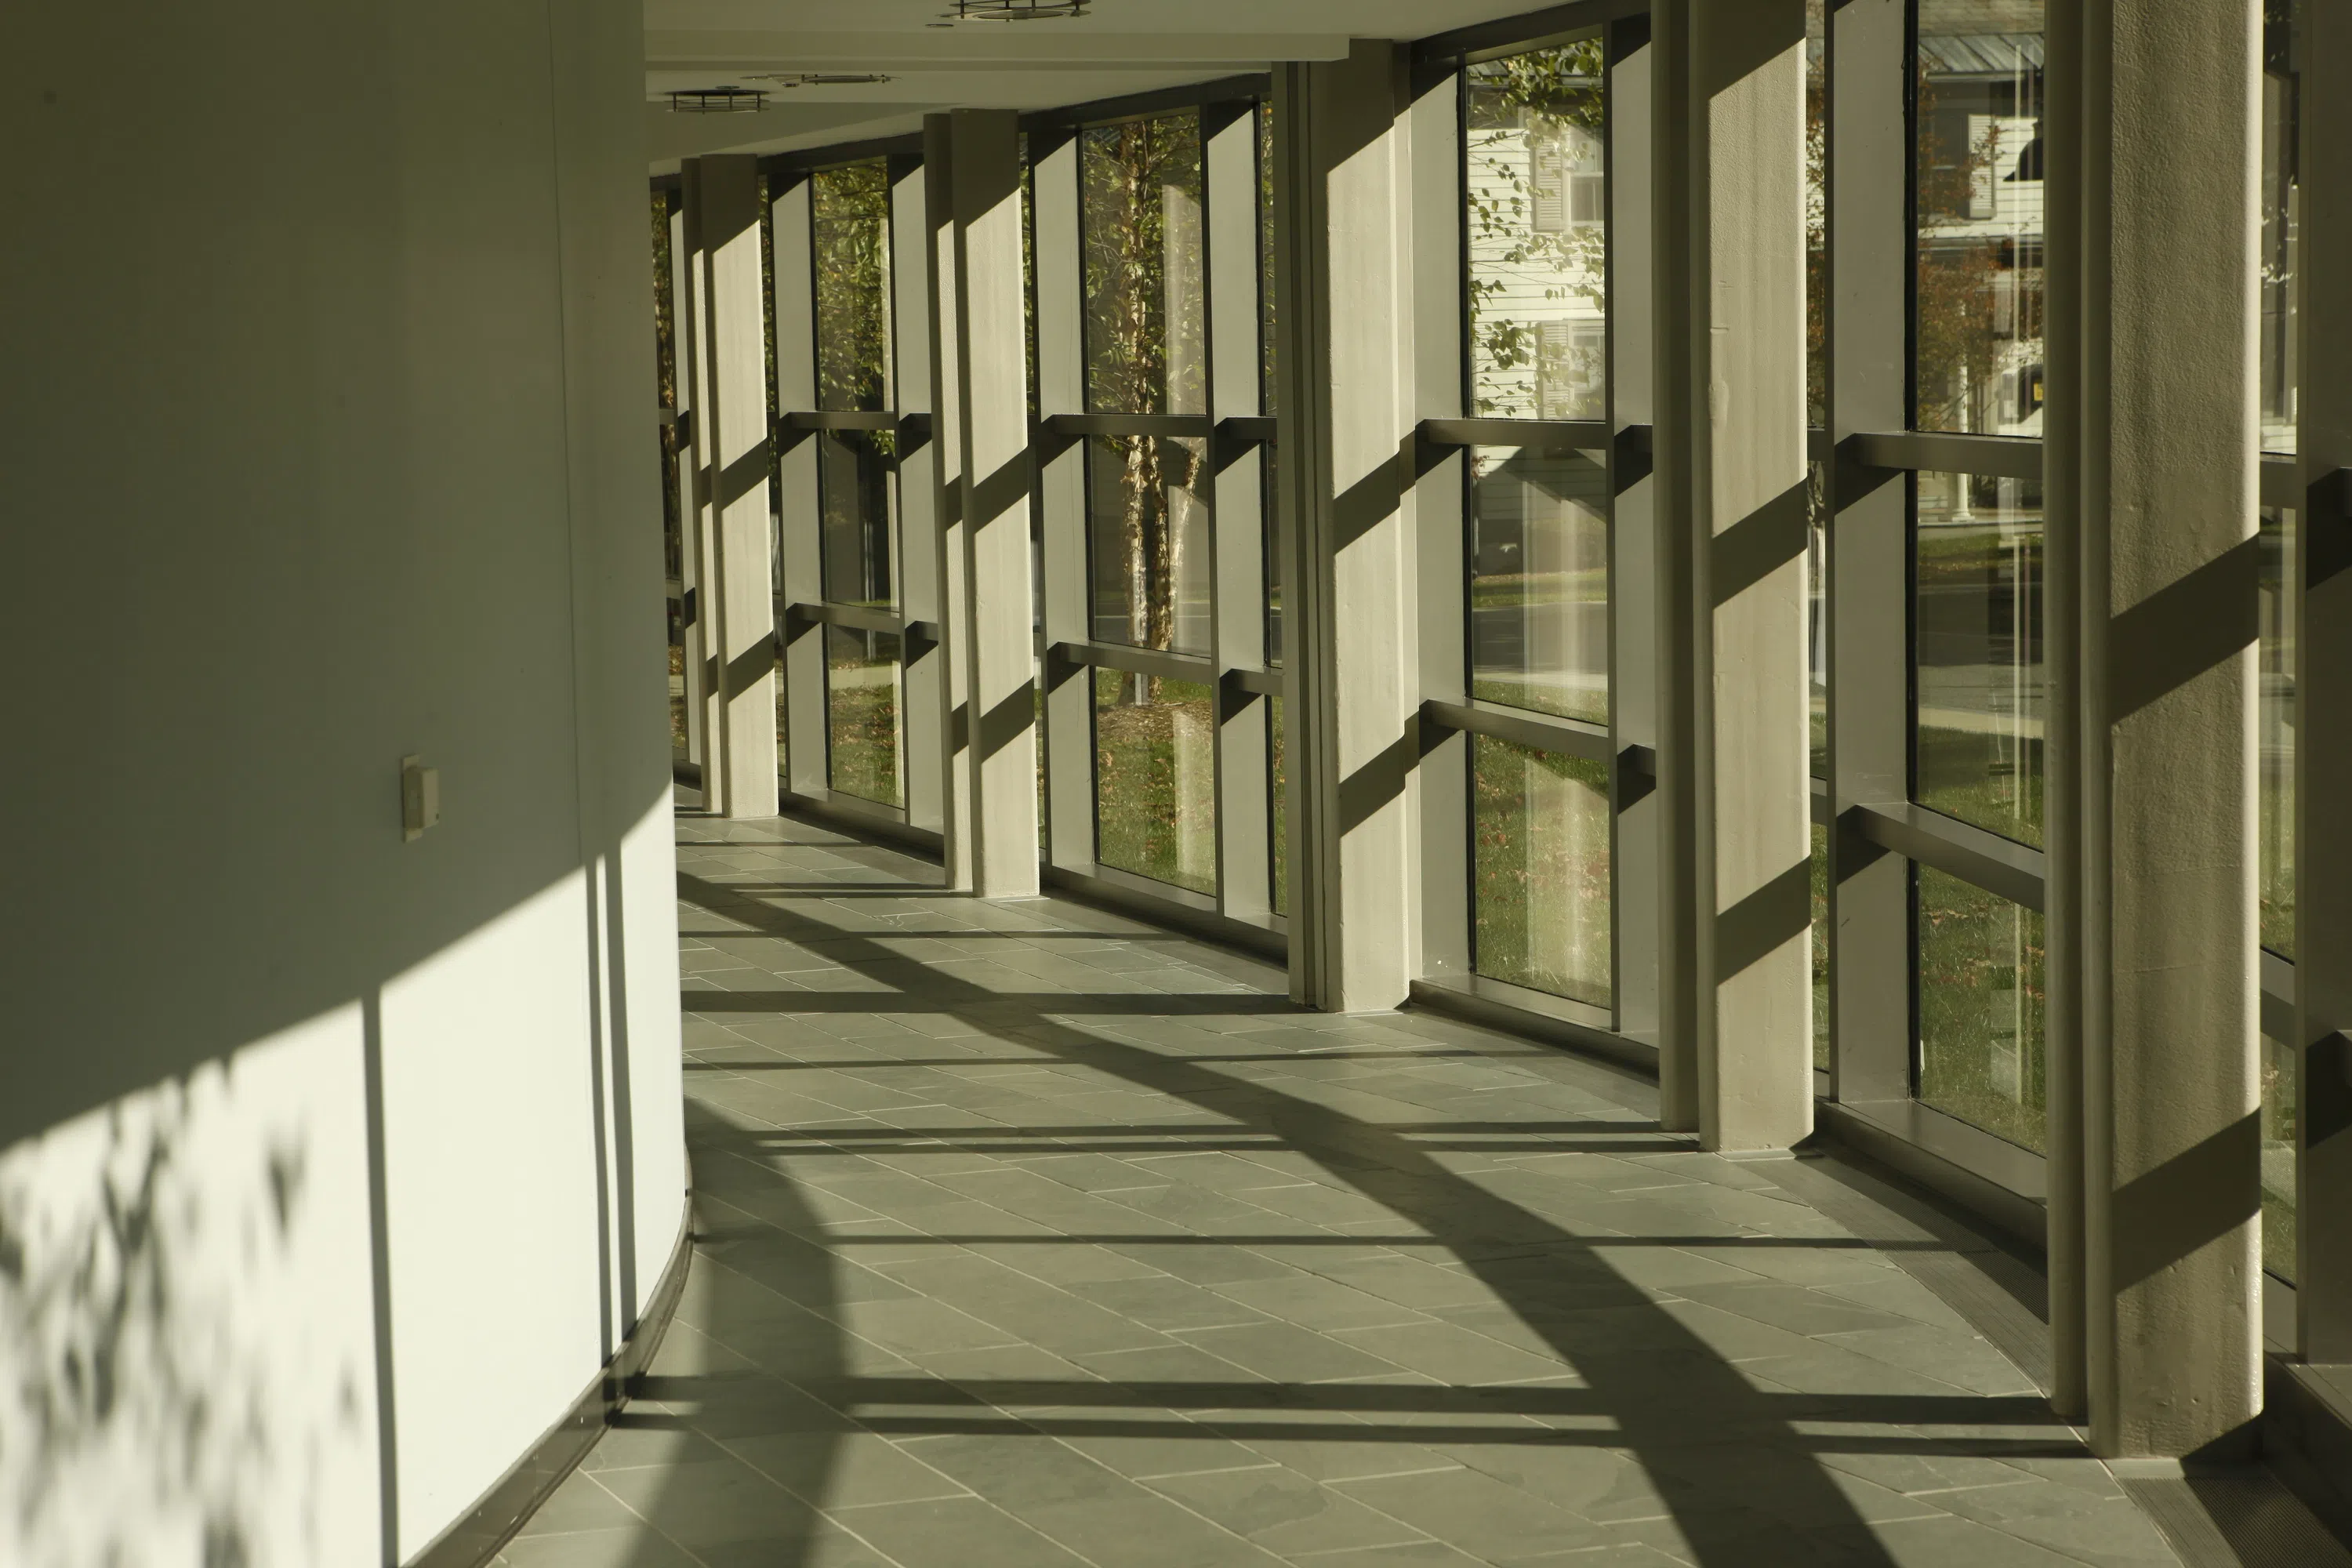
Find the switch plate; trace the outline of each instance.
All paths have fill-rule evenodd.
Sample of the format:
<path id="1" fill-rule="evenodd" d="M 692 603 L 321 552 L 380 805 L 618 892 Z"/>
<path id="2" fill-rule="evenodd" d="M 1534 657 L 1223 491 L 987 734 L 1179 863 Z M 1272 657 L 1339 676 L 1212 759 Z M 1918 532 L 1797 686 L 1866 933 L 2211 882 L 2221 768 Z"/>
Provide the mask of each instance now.
<path id="1" fill-rule="evenodd" d="M 404 841 L 412 841 L 440 822 L 438 769 L 425 765 L 419 757 L 413 755 L 401 759 L 401 783 Z"/>

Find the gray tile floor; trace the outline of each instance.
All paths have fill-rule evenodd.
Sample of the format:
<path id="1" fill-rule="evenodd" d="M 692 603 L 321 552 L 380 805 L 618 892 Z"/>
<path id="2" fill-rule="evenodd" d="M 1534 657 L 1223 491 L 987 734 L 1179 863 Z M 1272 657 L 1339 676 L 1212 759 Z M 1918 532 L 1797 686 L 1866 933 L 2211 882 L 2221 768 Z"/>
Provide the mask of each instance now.
<path id="1" fill-rule="evenodd" d="M 2112 1565 L 2175 1563 L 2166 1542 L 2009 1359 L 1919 1279 L 1923 1258 L 1957 1268 L 1954 1247 L 1895 1219 L 1853 1229 L 1854 1198 L 1814 1207 L 1795 1194 L 1827 1178 L 1817 1162 L 1726 1162 L 1656 1129 L 1649 1086 L 1570 1056 L 1420 1013 L 1337 1018 L 1292 1009 L 1275 969 L 1062 900 L 987 903 L 926 891 L 937 868 L 796 822 L 726 823 L 681 818 L 687 1077 L 699 1237 L 683 1303 L 639 1398 L 500 1558 L 507 1564 L 969 1568 L 1456 1565 Z"/>

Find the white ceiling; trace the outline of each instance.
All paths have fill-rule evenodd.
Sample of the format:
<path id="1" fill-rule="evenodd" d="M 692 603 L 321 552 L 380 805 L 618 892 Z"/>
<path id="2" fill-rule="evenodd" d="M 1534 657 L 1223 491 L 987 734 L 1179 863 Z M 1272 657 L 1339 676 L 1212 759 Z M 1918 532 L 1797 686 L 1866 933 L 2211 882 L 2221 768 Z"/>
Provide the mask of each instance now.
<path id="1" fill-rule="evenodd" d="M 1539 8 L 1545 0 L 1090 0 L 1087 16 L 1021 23 L 945 22 L 954 0 L 646 0 L 648 155 L 656 173 L 673 169 L 681 157 L 722 151 L 782 151 L 918 131 L 923 114 L 960 107 L 1039 109 L 1136 93 L 1264 69 L 1274 61 L 1339 58 L 1351 37 L 1412 38 Z M 730 85 L 769 91 L 768 109 L 758 114 L 673 114 L 667 93 Z M 888 82 L 782 88 L 764 76 L 803 71 L 888 75 Z"/>

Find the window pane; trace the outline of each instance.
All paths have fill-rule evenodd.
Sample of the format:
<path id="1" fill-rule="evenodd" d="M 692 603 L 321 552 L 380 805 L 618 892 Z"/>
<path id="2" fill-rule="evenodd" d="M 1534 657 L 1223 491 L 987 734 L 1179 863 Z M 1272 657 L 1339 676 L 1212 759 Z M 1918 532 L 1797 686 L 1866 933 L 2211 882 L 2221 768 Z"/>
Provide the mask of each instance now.
<path id="1" fill-rule="evenodd" d="M 896 603 L 889 504 L 889 482 L 896 439 L 891 432 L 827 431 L 818 435 L 824 591 L 828 601 L 885 607 Z"/>
<path id="2" fill-rule="evenodd" d="M 1915 313 L 1915 424 L 1920 429 L 2039 436 L 2043 381 L 2042 0 L 1916 0 Z"/>
<path id="3" fill-rule="evenodd" d="M 2265 0 L 2262 177 L 2260 398 L 2263 448 L 2286 453 L 2296 451 L 2298 359 L 2295 325 L 2299 293 L 2299 198 L 2297 162 L 2299 78 L 2293 65 L 2292 0 Z"/>
<path id="4" fill-rule="evenodd" d="M 1917 1091 L 1919 1100 L 2014 1143 L 2040 1152 L 2045 1142 L 2043 1036 L 2043 933 L 2041 915 L 1923 865 L 1916 868 L 1918 1030 Z"/>
<path id="5" fill-rule="evenodd" d="M 837 792 L 890 806 L 904 805 L 899 773 L 900 639 L 897 635 L 831 626 L 826 626 L 829 784 Z"/>
<path id="6" fill-rule="evenodd" d="M 1088 408 L 1099 412 L 1195 415 L 1206 412 L 1202 150 L 1196 111 L 1087 129 L 1081 135 L 1081 185 Z"/>
<path id="7" fill-rule="evenodd" d="M 1473 737 L 1475 964 L 1477 973 L 1603 1007 L 1612 1005 L 1611 822 L 1605 768 L 1599 763 L 1551 753 L 1482 735 Z"/>
<path id="8" fill-rule="evenodd" d="M 1271 831 L 1271 907 L 1276 914 L 1286 914 L 1289 868 L 1286 811 L 1286 765 L 1283 698 L 1271 695 L 1266 700 L 1269 721 L 1269 766 Z"/>
<path id="9" fill-rule="evenodd" d="M 889 193 L 886 165 L 873 163 L 816 172 L 811 176 L 819 408 L 829 411 L 877 411 L 890 407 L 887 385 L 890 332 L 886 285 L 889 268 Z"/>
<path id="10" fill-rule="evenodd" d="M 2265 1035 L 2262 1042 L 2262 1235 L 2264 1268 L 2291 1283 L 2296 1279 L 2296 1205 L 2297 1113 L 2294 1054 L 2288 1045 Z"/>
<path id="11" fill-rule="evenodd" d="M 1096 640 L 1203 655 L 1210 650 L 1210 554 L 1206 442 L 1189 438 L 1105 437 L 1092 439 L 1088 451 L 1089 534 L 1094 591 L 1093 635 Z"/>
<path id="12" fill-rule="evenodd" d="M 1216 826 L 1213 753 L 1214 721 L 1212 688 L 1202 684 L 1096 668 L 1097 853 L 1099 863 L 1204 894 L 1216 889 Z"/>
<path id="13" fill-rule="evenodd" d="M 2038 482 L 1922 471 L 1915 479 L 1913 647 L 1916 702 L 1914 742 L 1916 798 L 1920 804 L 2028 845 L 2040 847 L 2042 827 L 2043 673 L 2042 632 L 2042 517 Z"/>
<path id="14" fill-rule="evenodd" d="M 1826 828 L 1817 823 L 1811 827 L 1811 928 L 1813 1063 L 1816 1069 L 1826 1071 L 1830 1066 L 1829 987 L 1830 972 L 1828 908 L 1828 837 Z"/>
<path id="15" fill-rule="evenodd" d="M 1828 552 L 1829 511 L 1824 466 L 1817 462 L 1808 465 L 1808 558 L 1807 562 L 1810 772 L 1812 777 L 1826 779 L 1828 773 L 1827 746 L 1828 719 L 1828 603 L 1825 595 Z"/>
<path id="16" fill-rule="evenodd" d="M 2294 957 L 2295 870 L 2294 853 L 2294 708 L 2293 598 L 2285 587 L 2294 580 L 2294 512 L 2263 509 L 2259 542 L 2261 549 L 2259 673 L 2259 852 L 2260 934 L 2262 944 L 2289 960 Z"/>
<path id="17" fill-rule="evenodd" d="M 1606 213 L 1602 53 L 1598 37 L 1468 66 L 1465 184 L 1468 248 L 1469 384 L 1474 414 L 1485 417 L 1599 419 L 1605 411 Z"/>
<path id="18" fill-rule="evenodd" d="M 1267 663 L 1278 667 L 1284 657 L 1283 570 L 1278 522 L 1280 500 L 1277 444 L 1269 441 L 1261 447 L 1263 465 L 1263 523 L 1267 602 L 1265 633 Z"/>
<path id="19" fill-rule="evenodd" d="M 1473 698 L 1605 725 L 1609 718 L 1609 572 L 1605 470 L 1585 455 L 1545 456 L 1530 448 L 1477 447 L 1472 452 L 1469 609 Z"/>
<path id="20" fill-rule="evenodd" d="M 1804 200 L 1806 242 L 1808 425 L 1826 426 L 1827 363 L 1826 139 L 1826 19 L 1829 0 L 1806 0 L 1807 24 L 1806 48 Z"/>

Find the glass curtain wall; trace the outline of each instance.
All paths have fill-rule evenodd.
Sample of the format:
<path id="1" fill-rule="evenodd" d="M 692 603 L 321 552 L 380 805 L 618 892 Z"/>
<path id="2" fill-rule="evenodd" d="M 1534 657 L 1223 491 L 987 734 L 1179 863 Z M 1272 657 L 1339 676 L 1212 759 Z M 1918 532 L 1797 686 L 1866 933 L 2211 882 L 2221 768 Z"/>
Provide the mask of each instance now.
<path id="1" fill-rule="evenodd" d="M 818 411 L 823 414 L 887 414 L 891 407 L 890 185 L 887 163 L 876 161 L 816 171 L 811 177 L 811 235 Z M 888 613 L 898 608 L 892 498 L 897 432 L 885 425 L 877 428 L 831 427 L 816 430 L 821 569 L 826 605 Z M 824 628 L 828 779 L 832 790 L 878 805 L 902 807 L 902 635 L 880 626 L 833 620 Z"/>
<path id="2" fill-rule="evenodd" d="M 2299 250 L 2299 89 L 2294 5 L 2288 0 L 2265 0 L 2263 42 L 2259 375 L 2262 444 L 2265 452 L 2289 456 L 2297 450 Z M 2262 512 L 2258 738 L 2259 929 L 2266 972 L 2291 973 L 2294 957 L 2294 632 L 2290 585 L 2295 581 L 2297 512 L 2268 507 Z M 2296 1278 L 2296 1158 L 2297 1081 L 2292 1047 L 2265 1030 L 2263 1045 L 2263 1197 L 2264 1263 L 2269 1271 L 2291 1282 Z"/>
<path id="3" fill-rule="evenodd" d="M 1078 140 L 1086 404 L 1089 414 L 1206 417 L 1208 405 L 1203 147 L 1198 110 L 1085 128 Z M 1207 659 L 1212 652 L 1210 551 L 1212 486 L 1206 436 L 1132 432 L 1087 437 L 1086 496 L 1090 637 L 1096 642 Z M 1097 863 L 1206 895 L 1216 891 L 1215 703 L 1210 684 L 1134 668 L 1102 667 L 1094 671 Z"/>
<path id="4" fill-rule="evenodd" d="M 1919 430 L 2038 439 L 2043 408 L 2042 5 L 2040 0 L 1915 0 L 1912 116 L 1912 426 Z M 1911 795 L 1921 806 L 2033 848 L 2042 843 L 2042 515 L 2039 478 L 1926 470 L 1910 475 Z M 2031 909 L 1924 863 L 1914 870 L 1916 1093 L 1922 1103 L 2031 1151 L 2043 1147 L 2042 921 Z"/>
<path id="5" fill-rule="evenodd" d="M 1612 720 L 1610 485 L 1600 429 L 1608 414 L 1608 222 L 1606 89 L 1601 38 L 1595 37 L 1465 62 L 1462 71 L 1465 405 L 1475 421 L 1525 423 L 1523 445 L 1483 422 L 1464 455 L 1465 660 L 1472 722 L 1485 706 L 1567 721 L 1559 748 L 1485 732 L 1470 736 L 1471 961 L 1475 973 L 1605 1009 L 1614 1003 L 1612 910 L 1612 808 L 1608 770 L 1579 733 L 1605 741 Z M 1582 437 L 1547 426 L 1584 425 Z"/>

